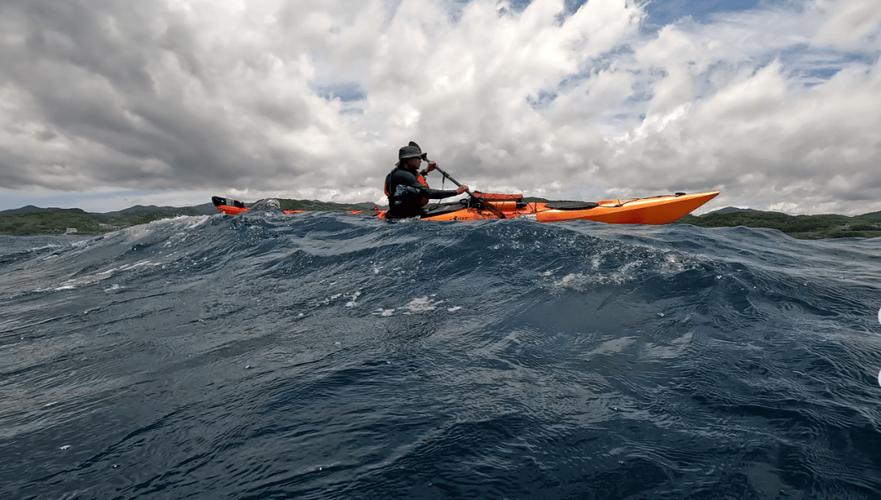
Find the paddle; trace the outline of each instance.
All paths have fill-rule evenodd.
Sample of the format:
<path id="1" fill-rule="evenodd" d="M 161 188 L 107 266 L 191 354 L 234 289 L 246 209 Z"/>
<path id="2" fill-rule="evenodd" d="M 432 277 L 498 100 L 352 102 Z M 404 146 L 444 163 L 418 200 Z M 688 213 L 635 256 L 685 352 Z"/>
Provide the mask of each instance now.
<path id="1" fill-rule="evenodd" d="M 506 217 L 502 211 L 490 203 L 486 202 L 469 189 L 465 191 L 471 198 L 477 201 L 480 207 L 486 208 L 499 218 L 502 219 L 506 219 Z M 445 171 L 435 164 L 434 170 L 436 170 L 458 187 L 462 185 Z M 426 154 L 422 157 L 427 161 L 429 161 Z"/>

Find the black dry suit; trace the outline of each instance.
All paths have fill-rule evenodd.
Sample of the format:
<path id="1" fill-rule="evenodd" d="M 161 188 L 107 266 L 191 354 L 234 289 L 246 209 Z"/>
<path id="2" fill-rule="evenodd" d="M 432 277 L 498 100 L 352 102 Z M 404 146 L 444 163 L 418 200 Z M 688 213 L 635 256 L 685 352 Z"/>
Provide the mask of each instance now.
<path id="1" fill-rule="evenodd" d="M 418 216 L 423 213 L 423 209 L 430 199 L 440 199 L 458 195 L 457 190 L 439 190 L 429 188 L 423 176 L 399 165 L 385 178 L 385 193 L 388 197 L 389 205 L 388 218 L 401 218 Z"/>

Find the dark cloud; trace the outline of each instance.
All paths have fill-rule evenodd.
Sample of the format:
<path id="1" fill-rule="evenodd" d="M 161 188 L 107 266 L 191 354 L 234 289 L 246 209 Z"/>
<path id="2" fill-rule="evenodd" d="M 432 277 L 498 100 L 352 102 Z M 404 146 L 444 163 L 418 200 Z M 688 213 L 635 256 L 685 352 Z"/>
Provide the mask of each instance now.
<path id="1" fill-rule="evenodd" d="M 202 66 L 200 49 L 191 32 L 158 2 L 78 1 L 62 2 L 30 0 L 5 4 L 2 11 L 6 33 L 0 48 L 3 87 L 14 89 L 20 99 L 18 106 L 31 114 L 27 118 L 38 130 L 37 135 L 68 143 L 70 168 L 76 168 L 84 185 L 70 185 L 68 174 L 53 180 L 54 165 L 40 163 L 40 150 L 6 156 L 0 176 L 0 185 L 12 187 L 46 183 L 48 187 L 89 189 L 87 184 L 168 188 L 208 183 L 233 184 L 247 177 L 250 169 L 297 174 L 297 164 L 309 163 L 309 154 L 277 150 L 264 142 L 255 129 L 243 129 L 236 124 L 250 111 L 226 100 L 222 80 L 211 81 Z M 250 104 L 263 116 L 294 130 L 308 124 L 309 108 L 303 100 L 288 100 L 283 108 L 265 96 L 253 95 Z"/>

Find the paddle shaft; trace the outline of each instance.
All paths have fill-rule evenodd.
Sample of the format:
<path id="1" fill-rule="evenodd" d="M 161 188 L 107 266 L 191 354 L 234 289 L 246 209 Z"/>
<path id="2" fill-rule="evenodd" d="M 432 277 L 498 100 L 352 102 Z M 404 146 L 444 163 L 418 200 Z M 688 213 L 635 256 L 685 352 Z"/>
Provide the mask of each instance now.
<path id="1" fill-rule="evenodd" d="M 487 203 L 478 196 L 473 193 L 469 189 L 465 191 L 469 194 L 468 195 L 480 202 L 482 206 L 492 212 L 501 219 L 505 219 L 506 218 L 503 212 L 499 209 L 490 203 Z M 435 164 L 434 170 L 436 170 L 458 187 L 462 185 L 445 171 L 441 168 Z M 426 156 L 426 161 L 428 161 Z"/>
<path id="2" fill-rule="evenodd" d="M 441 173 L 443 176 L 449 180 L 458 187 L 462 185 L 457 181 L 445 171 L 436 165 L 434 169 Z M 467 190 L 468 194 L 473 196 L 469 189 L 468 192 Z"/>

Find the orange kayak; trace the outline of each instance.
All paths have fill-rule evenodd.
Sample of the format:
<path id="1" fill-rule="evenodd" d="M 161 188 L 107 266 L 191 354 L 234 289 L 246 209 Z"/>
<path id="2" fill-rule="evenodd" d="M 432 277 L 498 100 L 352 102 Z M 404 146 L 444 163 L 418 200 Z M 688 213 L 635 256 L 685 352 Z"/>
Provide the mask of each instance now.
<path id="1" fill-rule="evenodd" d="M 467 221 L 506 218 L 528 218 L 543 222 L 558 222 L 572 220 L 587 220 L 615 224 L 665 224 L 674 222 L 693 211 L 718 195 L 719 191 L 689 194 L 681 193 L 642 198 L 603 200 L 596 202 L 567 201 L 525 202 L 521 194 L 506 194 L 474 193 L 481 199 L 481 204 L 476 204 L 470 199 L 444 204 L 430 205 L 421 219 L 437 221 Z M 218 210 L 226 214 L 236 215 L 248 211 L 243 203 L 219 197 L 212 197 L 214 204 Z M 381 218 L 385 218 L 385 211 L 376 209 L 376 214 Z M 304 212 L 301 210 L 285 210 L 290 214 Z M 353 210 L 348 213 L 359 214 L 363 211 Z"/>

